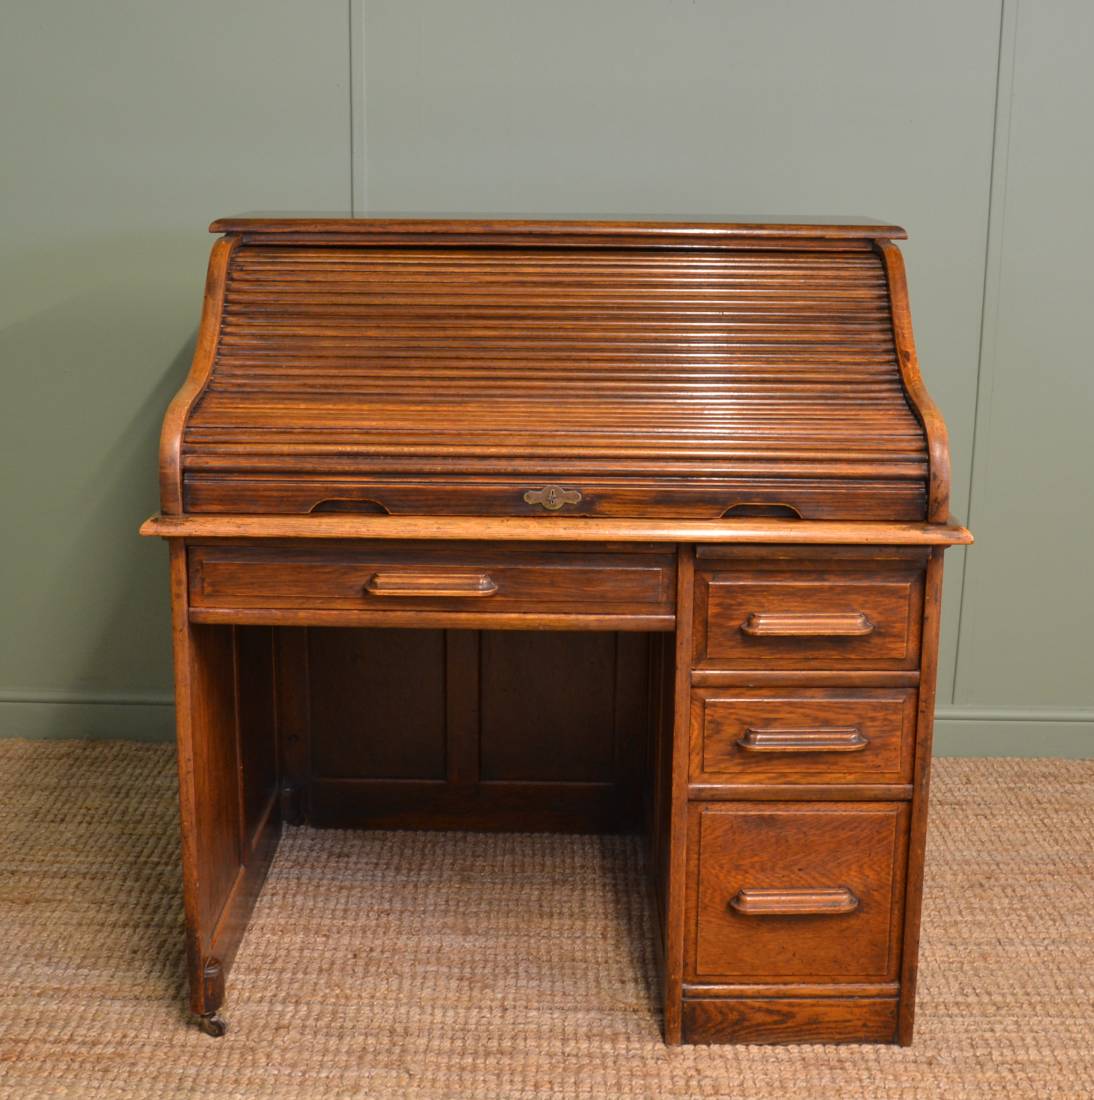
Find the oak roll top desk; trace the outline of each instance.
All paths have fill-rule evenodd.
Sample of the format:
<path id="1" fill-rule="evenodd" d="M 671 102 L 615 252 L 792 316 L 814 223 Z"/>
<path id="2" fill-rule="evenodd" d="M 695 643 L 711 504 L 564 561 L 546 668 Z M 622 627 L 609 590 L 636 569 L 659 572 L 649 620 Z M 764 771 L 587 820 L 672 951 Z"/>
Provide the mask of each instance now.
<path id="1" fill-rule="evenodd" d="M 170 543 L 183 863 L 191 1006 L 206 1031 L 221 1034 L 225 980 L 285 822 L 383 827 L 589 830 L 644 828 L 658 925 L 666 1042 L 911 1041 L 944 548 L 972 540 L 950 517 L 946 428 L 920 380 L 896 227 L 869 223 L 518 221 L 406 218 L 237 218 L 217 221 L 194 366 L 165 416 L 160 457 L 162 511 L 141 529 Z"/>

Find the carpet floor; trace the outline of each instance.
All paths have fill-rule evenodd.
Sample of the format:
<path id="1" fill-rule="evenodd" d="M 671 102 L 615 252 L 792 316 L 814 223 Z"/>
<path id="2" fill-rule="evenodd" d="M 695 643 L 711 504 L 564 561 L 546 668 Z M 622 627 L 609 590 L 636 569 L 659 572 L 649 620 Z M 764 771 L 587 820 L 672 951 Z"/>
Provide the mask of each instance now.
<path id="1" fill-rule="evenodd" d="M 654 1003 L 651 918 L 646 905 L 640 844 L 632 838 L 287 830 L 230 981 L 227 1037 L 213 1040 L 185 1023 L 173 752 L 169 746 L 118 742 L 0 742 L 0 1097 L 218 1098 L 473 1098 L 477 1100 L 692 1098 L 883 1100 L 1094 1097 L 1094 761 L 946 759 L 937 762 L 928 861 L 917 1035 L 914 1046 L 663 1047 Z"/>

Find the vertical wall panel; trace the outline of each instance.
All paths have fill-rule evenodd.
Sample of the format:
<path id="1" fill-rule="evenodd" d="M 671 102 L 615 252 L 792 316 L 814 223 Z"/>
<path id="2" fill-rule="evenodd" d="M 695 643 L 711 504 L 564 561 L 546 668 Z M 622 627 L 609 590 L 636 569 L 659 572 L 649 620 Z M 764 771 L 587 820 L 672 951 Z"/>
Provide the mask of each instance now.
<path id="1" fill-rule="evenodd" d="M 957 682 L 957 703 L 996 708 L 1094 708 L 1094 516 L 1091 485 L 1094 475 L 1094 353 L 1089 326 L 1094 290 L 1091 268 L 1094 240 L 1091 199 L 1094 194 L 1094 143 L 1091 139 L 1091 111 L 1094 106 L 1094 9 L 1086 0 L 1017 4 L 1013 64 L 1006 145 L 993 207 L 993 269 L 978 420 L 973 518 L 979 544 L 969 552 Z M 1085 737 L 1086 752 L 1094 752 L 1094 709 L 1090 709 L 1085 723 L 1074 723 L 1075 737 Z"/>
<path id="2" fill-rule="evenodd" d="M 4 386 L 0 410 L 0 495 L 6 517 L 0 553 L 0 698 L 55 699 L 56 707 L 11 703 L 3 709 L 3 731 L 82 736 L 96 711 L 63 701 L 166 694 L 170 681 L 166 556 L 161 546 L 136 537 L 136 526 L 157 507 L 156 448 L 164 408 L 186 373 L 199 317 L 211 218 L 243 209 L 348 208 L 350 183 L 347 12 L 345 0 L 298 4 L 283 0 L 197 0 L 167 5 L 107 0 L 91 4 L 5 0 L 0 48 L 0 145 L 4 157 L 0 179 L 0 361 Z"/>
<path id="3" fill-rule="evenodd" d="M 851 0 L 835 5 L 796 0 L 767 3 L 648 0 L 557 0 L 549 5 L 522 0 L 367 0 L 365 7 L 365 108 L 357 118 L 368 130 L 368 209 L 465 212 L 862 214 L 900 221 L 912 235 L 905 249 L 920 355 L 927 381 L 952 427 L 956 511 L 967 508 L 984 264 L 1000 17 L 1000 0 L 925 0 Z M 940 698 L 950 695 L 961 575 L 960 552 L 955 552 L 948 573 Z"/>

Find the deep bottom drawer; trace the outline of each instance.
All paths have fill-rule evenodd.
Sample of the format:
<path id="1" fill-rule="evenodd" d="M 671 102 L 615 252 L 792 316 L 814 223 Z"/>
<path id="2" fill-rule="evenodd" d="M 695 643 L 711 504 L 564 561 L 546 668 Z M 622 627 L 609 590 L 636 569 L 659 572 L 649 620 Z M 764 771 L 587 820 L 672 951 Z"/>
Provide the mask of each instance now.
<path id="1" fill-rule="evenodd" d="M 683 1004 L 683 1040 L 687 1043 L 890 1043 L 896 1040 L 898 1005 L 897 998 L 786 998 L 688 999 Z"/>
<path id="2" fill-rule="evenodd" d="M 772 983 L 895 981 L 900 961 L 908 806 L 904 803 L 702 803 L 691 806 L 689 834 L 689 943 L 687 971 L 690 979 Z"/>

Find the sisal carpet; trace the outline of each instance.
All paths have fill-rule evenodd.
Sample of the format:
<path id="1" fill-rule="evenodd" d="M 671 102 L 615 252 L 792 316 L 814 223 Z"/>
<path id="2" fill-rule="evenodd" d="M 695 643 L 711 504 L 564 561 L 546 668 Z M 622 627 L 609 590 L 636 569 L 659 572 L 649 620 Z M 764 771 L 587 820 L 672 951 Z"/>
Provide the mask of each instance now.
<path id="1" fill-rule="evenodd" d="M 937 764 L 927 880 L 918 1031 L 914 1047 L 663 1048 L 651 1003 L 653 971 L 639 842 L 623 838 L 288 830 L 229 985 L 229 1036 L 213 1041 L 183 1022 L 182 945 L 172 749 L 158 744 L 8 741 L 0 749 L 0 1097 L 219 1098 L 474 1098 L 478 1100 L 690 1098 L 889 1100 L 1094 1097 L 1094 761 L 944 759 Z"/>

